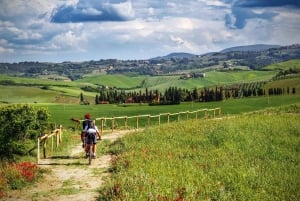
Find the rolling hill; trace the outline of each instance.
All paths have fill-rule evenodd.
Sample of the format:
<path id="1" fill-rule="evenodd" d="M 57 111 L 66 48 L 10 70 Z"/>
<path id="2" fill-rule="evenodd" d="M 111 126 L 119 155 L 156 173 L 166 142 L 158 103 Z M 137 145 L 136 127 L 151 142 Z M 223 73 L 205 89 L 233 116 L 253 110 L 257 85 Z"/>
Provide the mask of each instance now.
<path id="1" fill-rule="evenodd" d="M 220 51 L 222 53 L 232 52 L 241 51 L 263 51 L 274 48 L 279 48 L 282 46 L 278 45 L 271 45 L 261 44 L 257 44 L 255 45 L 239 46 L 228 48 L 225 49 Z"/>

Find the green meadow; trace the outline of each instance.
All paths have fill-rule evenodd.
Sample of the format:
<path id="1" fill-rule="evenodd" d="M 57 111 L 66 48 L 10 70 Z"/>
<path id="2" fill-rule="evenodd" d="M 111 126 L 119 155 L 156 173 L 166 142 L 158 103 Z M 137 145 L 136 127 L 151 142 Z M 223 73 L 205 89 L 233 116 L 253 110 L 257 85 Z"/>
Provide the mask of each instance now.
<path id="1" fill-rule="evenodd" d="M 299 104 L 295 106 L 244 115 L 233 116 L 229 118 L 203 120 L 190 120 L 168 124 L 158 127 L 152 127 L 125 137 L 112 145 L 111 152 L 118 156 L 114 162 L 112 169 L 113 175 L 110 184 L 100 191 L 101 195 L 98 200 L 163 200 L 167 201 L 180 200 L 196 201 L 202 200 L 297 200 L 300 196 L 299 188 L 300 184 L 300 160 L 299 156 L 300 128 Z"/>
<path id="2" fill-rule="evenodd" d="M 101 74 L 87 76 L 81 79 L 73 81 L 56 80 L 44 78 L 36 78 L 14 77 L 6 75 L 0 75 L 0 82 L 11 82 L 18 87 L 27 86 L 49 86 L 49 89 L 54 91 L 68 95 L 78 95 L 82 92 L 89 97 L 95 97 L 95 93 L 84 92 L 80 87 L 89 86 L 96 88 L 102 86 L 114 87 L 119 89 L 130 90 L 140 90 L 144 91 L 146 87 L 149 90 L 158 90 L 163 93 L 169 86 L 174 86 L 191 90 L 195 88 L 209 87 L 219 85 L 228 85 L 236 83 L 249 82 L 255 82 L 265 80 L 270 80 L 277 72 L 276 68 L 275 70 L 263 71 L 231 71 L 229 70 L 224 72 L 214 71 L 206 72 L 206 77 L 202 78 L 186 79 L 188 80 L 180 79 L 180 75 L 160 76 L 127 75 L 105 75 Z M 0 93 L 2 90 L 6 85 L 0 86 Z"/>
<path id="3" fill-rule="evenodd" d="M 203 78 L 187 79 L 189 80 L 180 79 L 180 75 L 176 76 L 175 75 L 169 76 L 137 76 L 115 75 L 101 75 L 89 76 L 82 79 L 76 81 L 76 83 L 91 83 L 100 85 L 113 87 L 126 89 L 143 90 L 147 88 L 150 90 L 158 90 L 162 92 L 170 86 L 174 86 L 182 88 L 190 89 L 190 90 L 196 87 L 199 88 L 210 86 L 220 85 L 224 85 L 243 82 L 253 82 L 265 80 L 270 80 L 276 73 L 276 71 L 229 71 L 225 72 L 211 71 L 206 73 L 205 79 Z"/>
<path id="4" fill-rule="evenodd" d="M 50 121 L 56 124 L 61 124 L 66 127 L 74 127 L 75 123 L 70 120 L 72 118 L 79 119 L 83 119 L 84 114 L 89 113 L 91 114 L 93 118 L 98 118 L 107 117 L 105 118 L 144 115 L 156 115 L 166 113 L 173 113 L 199 110 L 204 109 L 221 108 L 223 117 L 224 116 L 239 114 L 245 113 L 272 107 L 278 107 L 287 105 L 300 103 L 300 95 L 290 95 L 288 96 L 277 96 L 236 99 L 232 99 L 224 101 L 201 103 L 197 102 L 181 103 L 180 105 L 160 106 L 149 106 L 146 104 L 138 104 L 128 105 L 124 104 L 116 105 L 90 105 L 68 104 L 33 104 L 38 107 L 46 107 L 51 114 Z M 146 117 L 141 121 L 140 126 L 145 126 L 147 118 Z M 119 120 L 116 125 L 124 125 L 124 120 Z M 133 128 L 135 120 L 129 123 L 129 128 Z M 100 120 L 95 122 L 99 124 Z"/>
<path id="5" fill-rule="evenodd" d="M 294 68 L 299 68 L 300 64 L 300 60 L 298 59 L 294 59 L 292 60 L 291 60 L 284 62 L 277 63 L 264 67 L 264 69 L 271 70 L 287 70 L 291 68 L 293 69 Z"/>

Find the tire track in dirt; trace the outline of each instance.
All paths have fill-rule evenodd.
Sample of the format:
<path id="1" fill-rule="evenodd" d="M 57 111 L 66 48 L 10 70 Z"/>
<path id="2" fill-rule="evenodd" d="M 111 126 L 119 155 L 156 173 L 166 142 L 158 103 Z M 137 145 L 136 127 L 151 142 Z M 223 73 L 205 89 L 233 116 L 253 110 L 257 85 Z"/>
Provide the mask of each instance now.
<path id="1" fill-rule="evenodd" d="M 93 160 L 91 165 L 88 165 L 88 161 L 84 157 L 84 152 L 80 142 L 79 144 L 72 148 L 70 156 L 64 157 L 55 157 L 47 159 L 42 159 L 40 162 L 39 167 L 44 168 L 49 171 L 40 182 L 21 190 L 16 190 L 9 192 L 8 197 L 5 198 L 5 201 L 31 201 L 35 200 L 44 201 L 57 201 L 55 200 L 64 201 L 95 201 L 99 195 L 99 190 L 105 181 L 105 179 L 109 174 L 108 170 L 111 164 L 112 155 L 102 155 Z M 102 136 L 102 140 L 108 140 L 112 142 L 132 131 L 123 130 L 121 131 L 114 131 L 113 133 L 107 134 Z"/>

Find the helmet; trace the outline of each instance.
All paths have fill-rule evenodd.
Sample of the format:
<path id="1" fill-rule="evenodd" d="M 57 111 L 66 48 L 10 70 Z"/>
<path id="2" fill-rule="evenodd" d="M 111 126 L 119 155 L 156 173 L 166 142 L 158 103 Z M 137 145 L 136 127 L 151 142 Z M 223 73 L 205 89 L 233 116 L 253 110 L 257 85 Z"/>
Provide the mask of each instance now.
<path id="1" fill-rule="evenodd" d="M 84 115 L 85 119 L 90 119 L 91 117 L 92 116 L 88 113 Z"/>

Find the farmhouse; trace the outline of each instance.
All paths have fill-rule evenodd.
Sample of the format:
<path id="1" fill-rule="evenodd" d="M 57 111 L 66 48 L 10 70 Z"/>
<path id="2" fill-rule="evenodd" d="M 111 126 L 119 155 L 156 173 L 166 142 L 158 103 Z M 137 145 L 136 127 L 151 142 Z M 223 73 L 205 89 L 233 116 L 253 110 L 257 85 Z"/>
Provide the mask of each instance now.
<path id="1" fill-rule="evenodd" d="M 206 76 L 205 73 L 188 73 L 186 74 L 185 74 L 179 78 L 182 79 L 186 79 L 197 78 L 201 77 L 199 78 L 204 78 Z"/>

